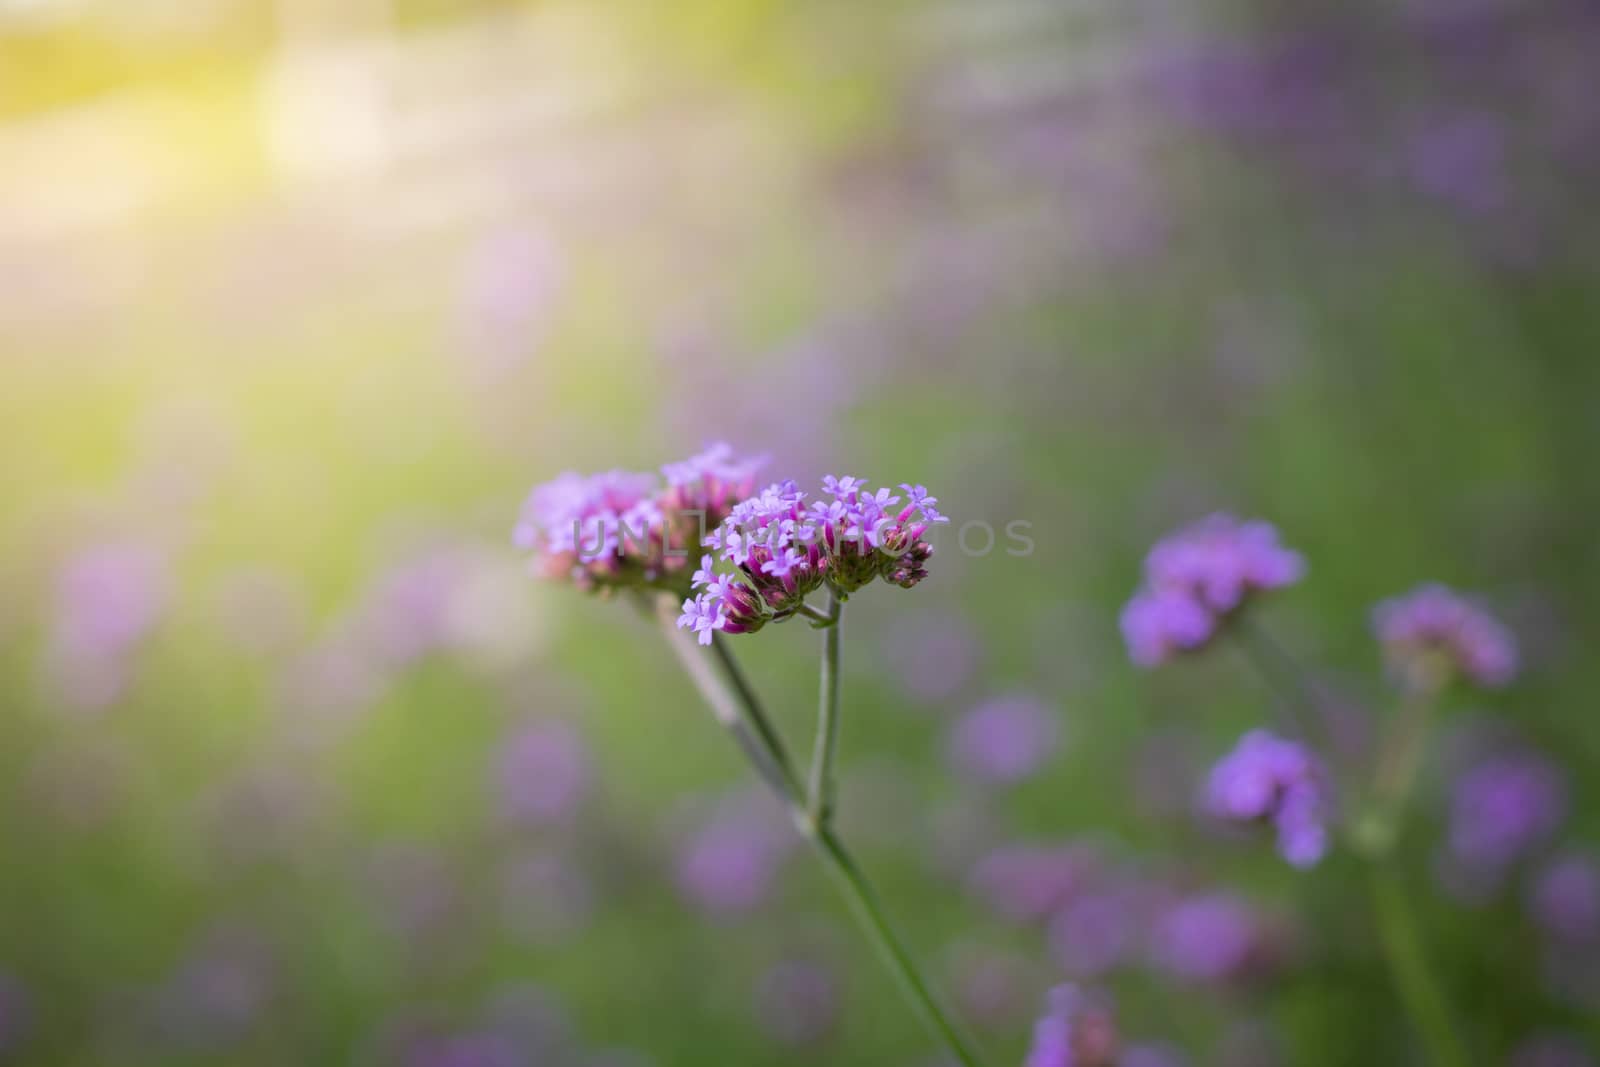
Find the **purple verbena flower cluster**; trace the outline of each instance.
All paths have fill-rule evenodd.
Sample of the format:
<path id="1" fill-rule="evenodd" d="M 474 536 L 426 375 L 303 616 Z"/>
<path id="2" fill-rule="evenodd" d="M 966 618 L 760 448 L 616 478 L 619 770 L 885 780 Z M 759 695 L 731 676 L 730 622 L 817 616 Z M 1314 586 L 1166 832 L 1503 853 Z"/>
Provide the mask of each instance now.
<path id="1" fill-rule="evenodd" d="M 717 631 L 733 634 L 756 632 L 769 622 L 790 618 L 824 582 L 840 595 L 848 595 L 878 578 L 909 589 L 927 576 L 926 564 L 934 549 L 922 538 L 931 525 L 948 521 L 935 507 L 937 500 L 922 486 L 903 484 L 904 499 L 885 487 L 872 492 L 860 478 L 829 476 L 823 479 L 823 494 L 812 502 L 793 480 L 775 483 L 735 505 L 721 524 L 703 542 L 717 555 L 705 554 L 691 581 L 696 594 L 685 601 L 678 626 L 695 631 L 701 644 L 709 644 Z M 733 564 L 735 573 L 716 573 L 715 558 Z"/>
<path id="2" fill-rule="evenodd" d="M 1144 563 L 1144 585 L 1122 610 L 1121 626 L 1131 659 L 1140 666 L 1155 666 L 1182 652 L 1197 650 L 1208 643 L 1231 615 L 1243 607 L 1251 593 L 1288 586 L 1299 580 L 1305 568 L 1302 556 L 1280 544 L 1276 529 L 1265 521 L 1241 521 L 1219 512 L 1181 529 L 1154 545 Z"/>
<path id="3" fill-rule="evenodd" d="M 1456 674 L 1484 687 L 1500 687 L 1513 680 L 1519 664 L 1515 640 L 1507 628 L 1474 603 L 1440 584 L 1429 584 L 1379 604 L 1373 612 L 1373 627 L 1390 664 L 1415 688 L 1436 689 Z"/>
<path id="4" fill-rule="evenodd" d="M 1023 1067 L 1112 1067 L 1118 1060 L 1119 1040 L 1113 1014 L 1108 1003 L 1081 990 L 1076 986 L 1068 984 L 1055 987 L 1049 992 L 1047 1012 L 1035 1025 L 1032 1042 Z"/>
<path id="5" fill-rule="evenodd" d="M 736 456 L 731 446 L 719 442 L 685 461 L 667 464 L 661 469 L 667 483 L 663 488 L 654 474 L 616 470 L 587 476 L 569 472 L 532 490 L 515 530 L 515 544 L 534 553 L 534 572 L 547 578 L 569 578 L 583 588 L 649 587 L 685 591 L 693 546 L 706 529 L 721 525 L 735 503 L 754 490 L 754 474 L 766 460 Z"/>
<path id="6" fill-rule="evenodd" d="M 1328 815 L 1327 779 L 1318 759 L 1306 746 L 1258 729 L 1245 734 L 1231 753 L 1214 766 L 1208 779 L 1205 801 L 1209 813 L 1227 820 L 1271 823 L 1277 831 L 1279 851 L 1291 865 L 1303 868 L 1316 864 L 1326 852 L 1328 841 L 1326 822 Z"/>

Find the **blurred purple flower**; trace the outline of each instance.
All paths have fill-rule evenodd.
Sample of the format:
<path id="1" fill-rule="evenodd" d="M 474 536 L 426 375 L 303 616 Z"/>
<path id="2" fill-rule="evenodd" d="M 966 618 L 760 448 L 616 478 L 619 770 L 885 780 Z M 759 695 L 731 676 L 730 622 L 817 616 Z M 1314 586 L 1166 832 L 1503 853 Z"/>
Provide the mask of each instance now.
<path id="1" fill-rule="evenodd" d="M 1592 944 L 1600 937 L 1600 863 L 1590 854 L 1570 853 L 1557 858 L 1543 869 L 1533 882 L 1528 899 L 1528 908 L 1535 922 L 1549 935 L 1565 943 Z"/>
<path id="2" fill-rule="evenodd" d="M 1277 737 L 1264 729 L 1246 733 L 1232 752 L 1213 767 L 1208 781 L 1205 802 L 1208 811 L 1219 818 L 1247 822 L 1270 822 L 1277 830 L 1279 851 L 1291 865 L 1302 868 L 1314 865 L 1322 858 L 1328 844 L 1325 823 L 1328 813 L 1326 777 L 1316 757 L 1304 745 Z"/>
<path id="3" fill-rule="evenodd" d="M 1143 1043 L 1126 1047 L 1118 1061 L 1117 1067 L 1188 1067 L 1190 1060 L 1181 1050 L 1174 1046 L 1163 1043 Z"/>
<path id="4" fill-rule="evenodd" d="M 1012 845 L 993 850 L 979 861 L 969 877 L 968 887 L 1000 916 L 1015 922 L 1041 922 L 1058 911 L 1100 868 L 1099 859 L 1092 849 L 1084 845 L 1069 844 L 1057 846 Z"/>
<path id="5" fill-rule="evenodd" d="M 182 962 L 158 992 L 155 1004 L 156 1019 L 167 1038 L 184 1046 L 212 1048 L 238 1042 L 261 1021 L 270 1004 L 275 982 L 265 942 L 245 930 L 229 930 L 211 934 Z"/>
<path id="6" fill-rule="evenodd" d="M 1114 1017 L 1108 1002 L 1070 985 L 1060 985 L 1050 991 L 1047 1012 L 1035 1025 L 1032 1042 L 1023 1067 L 1113 1067 L 1118 1061 L 1118 1039 Z"/>
<path id="7" fill-rule="evenodd" d="M 171 593 L 171 578 L 166 556 L 152 547 L 131 542 L 109 542 L 83 549 L 67 559 L 56 575 L 54 615 L 47 653 L 47 670 L 57 692 L 71 707 L 95 711 L 118 701 L 127 685 L 132 654 L 165 612 Z"/>
<path id="8" fill-rule="evenodd" d="M 1048 940 L 1052 956 L 1068 975 L 1083 978 L 1099 977 L 1123 963 L 1137 946 L 1138 936 L 1143 924 L 1142 902 L 1130 888 L 1119 886 L 1077 894 L 1057 913 L 1050 924 Z"/>
<path id="9" fill-rule="evenodd" d="M 541 852 L 513 861 L 506 870 L 502 888 L 502 914 L 508 927 L 515 935 L 541 945 L 558 944 L 584 931 L 594 910 L 594 888 L 583 870 L 567 857 L 557 852 Z"/>
<path id="10" fill-rule="evenodd" d="M 508 822 L 526 826 L 549 825 L 570 819 L 590 787 L 592 775 L 590 751 L 577 727 L 562 718 L 541 718 L 524 723 L 505 741 L 497 760 L 494 778 L 501 816 Z"/>
<path id="11" fill-rule="evenodd" d="M 303 636 L 307 628 L 309 612 L 303 589 L 286 574 L 262 568 L 239 568 L 222 577 L 210 595 L 212 615 L 219 632 L 237 648 L 254 655 L 263 656 L 283 652 Z"/>
<path id="12" fill-rule="evenodd" d="M 1508 1060 L 1508 1067 L 1595 1067 L 1596 1061 L 1582 1040 L 1572 1035 L 1546 1033 L 1525 1039 L 1514 1048 Z"/>
<path id="13" fill-rule="evenodd" d="M 1480 686 L 1497 687 L 1510 683 L 1518 668 L 1518 652 L 1512 634 L 1487 612 L 1444 586 L 1430 583 L 1402 596 L 1381 602 L 1373 611 L 1373 626 L 1388 661 L 1411 686 L 1427 691 L 1439 687 L 1457 673 Z"/>
<path id="14" fill-rule="evenodd" d="M 939 615 L 934 617 L 916 616 L 897 626 L 888 638 L 887 659 L 906 694 L 919 702 L 932 703 L 954 696 L 975 672 L 979 653 L 979 642 L 971 627 L 964 619 L 954 615 Z"/>
<path id="15" fill-rule="evenodd" d="M 752 808 L 746 804 L 728 803 L 695 829 L 681 848 L 676 871 L 676 882 L 684 897 L 713 918 L 746 914 L 758 908 L 765 900 L 792 845 L 793 833 L 764 807 Z"/>
<path id="16" fill-rule="evenodd" d="M 1454 784 L 1448 840 L 1454 858 L 1469 868 L 1498 873 L 1551 835 L 1559 826 L 1567 814 L 1568 797 L 1565 776 L 1551 761 L 1526 750 L 1495 753 L 1466 771 Z"/>
<path id="17" fill-rule="evenodd" d="M 1251 593 L 1289 586 L 1301 579 L 1305 568 L 1301 555 L 1280 545 L 1276 529 L 1266 521 L 1241 521 L 1220 512 L 1186 526 L 1156 543 L 1144 562 L 1144 585 L 1123 609 L 1121 624 L 1131 659 L 1140 666 L 1156 666 L 1180 652 L 1194 651 L 1209 642 L 1229 615 L 1241 608 Z"/>
<path id="18" fill-rule="evenodd" d="M 1031 1012 L 1036 968 L 1027 957 L 1019 953 L 962 943 L 952 947 L 948 954 L 952 988 L 962 1016 L 979 1026 L 1011 1030 Z"/>
<path id="19" fill-rule="evenodd" d="M 458 297 L 461 345 L 485 378 L 495 379 L 512 370 L 539 348 L 547 329 L 549 312 L 564 278 L 564 265 L 555 245 L 541 234 L 522 230 L 508 230 L 488 235 L 470 250 L 463 268 Z"/>
<path id="20" fill-rule="evenodd" d="M 0 973 L 0 1057 L 10 1056 L 24 1044 L 32 1028 L 33 1016 L 32 1001 L 27 989 L 21 981 L 11 974 Z"/>
<path id="21" fill-rule="evenodd" d="M 781 1043 L 793 1046 L 813 1044 L 827 1037 L 835 1025 L 839 1012 L 839 1000 L 836 982 L 828 971 L 815 963 L 803 961 L 788 961 L 773 966 L 758 981 L 755 996 L 756 1016 L 765 1032 Z"/>
<path id="22" fill-rule="evenodd" d="M 1509 196 L 1509 182 L 1505 167 L 1505 132 L 1499 123 L 1488 115 L 1477 114 L 1453 117 L 1421 132 L 1408 145 L 1408 174 L 1419 191 L 1466 212 L 1486 214 L 1502 206 Z"/>
<path id="23" fill-rule="evenodd" d="M 1199 982 L 1226 982 L 1242 977 L 1256 968 L 1268 947 L 1266 926 L 1256 909 L 1242 898 L 1228 892 L 1214 892 L 1182 899 L 1170 907 L 1158 919 L 1152 934 L 1152 960 L 1159 968 L 1180 979 Z"/>
<path id="24" fill-rule="evenodd" d="M 973 780 L 996 785 L 1011 785 L 1033 777 L 1053 755 L 1060 733 L 1053 709 L 1038 698 L 1023 693 L 990 700 L 967 713 L 951 727 L 947 744 L 949 759 L 958 770 Z"/>

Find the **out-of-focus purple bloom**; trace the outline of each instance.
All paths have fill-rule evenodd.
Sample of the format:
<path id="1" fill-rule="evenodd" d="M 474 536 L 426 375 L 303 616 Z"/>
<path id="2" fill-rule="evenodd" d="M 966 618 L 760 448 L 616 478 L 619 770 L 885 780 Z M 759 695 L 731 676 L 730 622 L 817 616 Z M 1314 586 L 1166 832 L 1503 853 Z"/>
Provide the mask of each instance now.
<path id="1" fill-rule="evenodd" d="M 976 669 L 979 649 L 978 641 L 969 624 L 957 615 L 909 618 L 888 637 L 887 659 L 906 694 L 919 701 L 930 703 L 951 697 L 966 683 Z"/>
<path id="2" fill-rule="evenodd" d="M 429 939 L 447 929 L 459 913 L 461 893 L 456 874 L 442 854 L 426 846 L 404 842 L 389 842 L 378 845 L 367 859 L 363 875 L 374 907 L 372 913 L 386 931 L 398 940 L 410 942 Z"/>
<path id="3" fill-rule="evenodd" d="M 1261 520 L 1243 522 L 1219 512 L 1179 530 L 1154 545 L 1144 563 L 1144 585 L 1123 609 L 1121 624 L 1131 659 L 1140 666 L 1154 666 L 1181 652 L 1197 650 L 1212 639 L 1226 618 L 1243 606 L 1250 594 L 1291 585 L 1302 577 L 1305 567 L 1301 555 L 1281 545 L 1275 527 Z"/>
<path id="4" fill-rule="evenodd" d="M 1114 1017 L 1109 1004 L 1103 999 L 1086 993 L 1072 985 L 1060 985 L 1050 991 L 1047 1012 L 1035 1025 L 1032 1042 L 1023 1067 L 1113 1067 L 1118 1061 L 1119 1042 Z"/>
<path id="5" fill-rule="evenodd" d="M 1142 1043 L 1126 1047 L 1117 1063 L 1117 1067 L 1188 1067 L 1190 1061 L 1186 1055 L 1175 1046 L 1163 1043 Z"/>
<path id="6" fill-rule="evenodd" d="M 475 1033 L 469 1032 L 416 1039 L 405 1053 L 402 1062 L 405 1067 L 532 1067 L 532 1062 L 507 1035 L 491 1032 Z"/>
<path id="7" fill-rule="evenodd" d="M 756 987 L 755 1011 L 762 1028 L 777 1041 L 787 1045 L 798 1046 L 812 1044 L 827 1037 L 835 1025 L 839 1010 L 837 985 L 832 975 L 820 965 L 805 961 L 788 961 L 773 966 L 761 978 Z"/>
<path id="8" fill-rule="evenodd" d="M 222 578 L 212 594 L 212 612 L 221 633 L 238 648 L 256 655 L 268 655 L 286 650 L 303 636 L 307 628 L 309 613 L 303 589 L 286 574 L 259 568 L 236 570 Z"/>
<path id="9" fill-rule="evenodd" d="M 1143 919 L 1140 902 L 1130 887 L 1117 886 L 1078 894 L 1071 899 L 1051 921 L 1048 938 L 1052 956 L 1068 975 L 1083 978 L 1095 978 L 1107 973 L 1125 961 L 1135 948 Z"/>
<path id="10" fill-rule="evenodd" d="M 1136 665 L 1147 667 L 1159 665 L 1179 653 L 1199 649 L 1209 642 L 1215 631 L 1215 618 L 1197 600 L 1181 590 L 1145 590 L 1137 593 L 1122 610 L 1120 623 L 1130 658 Z"/>
<path id="11" fill-rule="evenodd" d="M 528 722 L 517 728 L 504 744 L 495 769 L 495 781 L 501 815 L 510 822 L 526 825 L 545 825 L 565 821 L 573 815 L 590 786 L 592 774 L 589 750 L 577 727 L 563 719 L 543 718 Z"/>
<path id="12" fill-rule="evenodd" d="M 169 602 L 171 579 L 165 556 L 155 548 L 130 542 L 112 542 L 86 548 L 68 558 L 56 576 L 54 616 L 47 655 L 47 669 L 57 692 L 71 706 L 89 711 L 104 708 L 120 698 L 127 683 L 132 654 L 161 617 Z"/>
<path id="13" fill-rule="evenodd" d="M 1100 860 L 1092 849 L 1083 845 L 1070 844 L 1058 846 L 1013 845 L 994 850 L 978 862 L 969 879 L 969 888 L 1003 918 L 1016 922 L 1038 922 L 1055 914 L 1100 869 Z"/>
<path id="14" fill-rule="evenodd" d="M 1600 864 L 1591 854 L 1571 853 L 1559 857 L 1545 867 L 1534 880 L 1528 899 L 1528 908 L 1534 920 L 1548 934 L 1565 943 L 1588 944 L 1600 937 Z"/>
<path id="15" fill-rule="evenodd" d="M 1269 947 L 1266 926 L 1255 908 L 1242 898 L 1228 892 L 1214 892 L 1182 899 L 1160 916 L 1153 931 L 1151 949 L 1153 962 L 1161 969 L 1181 979 L 1199 982 L 1224 982 L 1242 977 L 1254 970 Z"/>
<path id="16" fill-rule="evenodd" d="M 33 1015 L 32 1002 L 27 989 L 20 980 L 9 974 L 0 973 L 0 1056 L 8 1056 L 16 1052 L 25 1042 L 32 1027 Z"/>
<path id="17" fill-rule="evenodd" d="M 463 268 L 458 296 L 460 341 L 465 351 L 485 378 L 495 379 L 510 371 L 539 346 L 543 339 L 549 310 L 564 277 L 563 264 L 555 246 L 545 237 L 533 232 L 513 230 L 492 234 L 471 249 Z"/>
<path id="18" fill-rule="evenodd" d="M 1032 1013 L 1037 967 L 1024 955 L 971 944 L 959 944 L 950 950 L 949 961 L 952 988 L 962 1016 L 977 1025 L 1010 1031 Z"/>
<path id="19" fill-rule="evenodd" d="M 952 726 L 948 740 L 949 757 L 956 768 L 972 780 L 996 785 L 1011 785 L 1030 778 L 1038 772 L 1054 753 L 1060 733 L 1052 708 L 1033 696 L 1018 694 L 990 700 L 967 713 Z"/>
<path id="20" fill-rule="evenodd" d="M 792 846 L 792 835 L 779 819 L 764 809 L 729 803 L 693 831 L 681 848 L 676 871 L 677 886 L 686 898 L 711 917 L 725 917 L 748 913 L 761 905 L 769 893 L 783 861 Z"/>
<path id="21" fill-rule="evenodd" d="M 1567 814 L 1568 796 L 1565 777 L 1553 763 L 1530 751 L 1511 751 L 1494 754 L 1467 770 L 1456 782 L 1452 799 L 1448 842 L 1453 856 L 1467 867 L 1493 872 L 1501 871 L 1555 831 Z"/>
<path id="22" fill-rule="evenodd" d="M 513 537 L 517 545 L 534 553 L 534 571 L 544 578 L 569 579 L 586 588 L 641 586 L 688 592 L 692 550 L 706 528 L 721 525 L 736 501 L 751 495 L 754 473 L 765 459 L 736 457 L 730 445 L 718 443 L 685 461 L 664 465 L 665 487 L 653 474 L 618 470 L 587 476 L 568 472 L 534 489 L 524 506 Z"/>
<path id="23" fill-rule="evenodd" d="M 1262 729 L 1245 734 L 1232 752 L 1214 767 L 1208 779 L 1205 802 L 1208 811 L 1219 818 L 1248 822 L 1270 822 L 1277 830 L 1279 851 L 1291 865 L 1304 868 L 1316 864 L 1326 851 L 1328 803 L 1325 775 L 1317 759 L 1306 746 L 1276 736 Z"/>
<path id="24" fill-rule="evenodd" d="M 1490 116 L 1480 114 L 1455 117 L 1423 131 L 1408 146 L 1408 174 L 1419 191 L 1465 212 L 1484 214 L 1499 208 L 1509 197 L 1509 185 L 1505 167 L 1505 132 Z"/>
<path id="25" fill-rule="evenodd" d="M 502 890 L 503 900 L 502 912 L 507 926 L 516 934 L 534 943 L 545 945 L 563 942 L 582 932 L 588 924 L 594 905 L 594 889 L 584 871 L 567 857 L 555 852 L 542 852 L 514 861 L 507 869 Z"/>
<path id="26" fill-rule="evenodd" d="M 407 664 L 450 643 L 452 612 L 456 592 L 466 577 L 464 556 L 451 546 L 441 546 L 419 552 L 381 573 L 365 595 L 358 613 L 360 637 L 376 658 L 390 664 Z"/>
<path id="27" fill-rule="evenodd" d="M 1595 1067 L 1596 1061 L 1584 1043 L 1576 1036 L 1565 1034 L 1541 1034 L 1524 1040 L 1514 1048 L 1508 1060 L 1508 1067 Z"/>
<path id="28" fill-rule="evenodd" d="M 212 1048 L 241 1040 L 261 1019 L 273 995 L 274 977 L 264 943 L 245 931 L 227 931 L 212 936 L 181 964 L 158 992 L 155 1007 L 157 1021 L 166 1037 L 186 1046 Z"/>
<path id="29" fill-rule="evenodd" d="M 1275 527 L 1263 521 L 1241 521 L 1220 512 L 1187 526 L 1154 545 L 1145 561 L 1145 576 L 1150 588 L 1185 591 L 1213 613 L 1223 614 L 1240 607 L 1248 593 L 1279 588 L 1296 583 L 1305 572 L 1303 557 L 1281 545 Z"/>
<path id="30" fill-rule="evenodd" d="M 1402 596 L 1381 602 L 1373 611 L 1373 627 L 1388 661 L 1413 688 L 1433 690 L 1458 674 L 1481 686 L 1500 687 L 1512 681 L 1518 669 L 1518 653 L 1514 638 L 1504 626 L 1478 606 L 1442 585 L 1428 584 Z"/>

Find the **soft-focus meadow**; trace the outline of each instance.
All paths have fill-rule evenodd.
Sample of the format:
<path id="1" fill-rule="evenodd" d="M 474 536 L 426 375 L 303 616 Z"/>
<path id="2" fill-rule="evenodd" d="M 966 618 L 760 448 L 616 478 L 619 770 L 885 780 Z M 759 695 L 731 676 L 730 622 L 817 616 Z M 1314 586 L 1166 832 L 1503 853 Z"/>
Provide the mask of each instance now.
<path id="1" fill-rule="evenodd" d="M 1282 700 L 1228 643 L 1150 672 L 1130 664 L 1117 624 L 1153 540 L 1214 510 L 1271 520 L 1309 568 L 1253 617 L 1307 665 L 1343 762 L 1367 767 L 1397 700 L 1370 629 L 1373 604 L 1429 580 L 1471 591 L 1516 633 L 1521 673 L 1500 691 L 1451 690 L 1394 861 L 1474 1065 L 1582 1067 L 1600 1043 L 1600 659 L 1600 223 L 1600 12 L 1584 0 L 1431 0 L 1283 5 L 1165 0 L 624 1 L 0 0 L 0 1028 L 3 1062 L 48 1066 L 337 1064 L 448 1067 L 931 1066 L 940 1055 L 860 939 L 827 879 L 705 710 L 656 629 L 625 604 L 532 579 L 510 535 L 528 488 L 565 470 L 653 469 L 718 439 L 771 455 L 770 478 L 849 474 L 929 485 L 954 520 L 918 588 L 871 587 L 853 599 L 844 637 L 841 825 L 928 971 L 994 1064 L 1021 1064 L 1048 988 L 1069 979 L 1112 996 L 1130 1067 L 1431 1063 L 1381 953 L 1361 862 L 1340 839 L 1314 870 L 1286 865 L 1268 836 L 1223 829 L 1196 806 L 1206 770 Z M 798 750 L 808 749 L 816 690 L 816 635 L 787 625 L 732 640 Z M 980 521 L 1002 533 L 992 553 L 960 551 L 957 528 Z M 1487 867 L 1460 853 L 1485 825 L 1502 847 Z M 1007 553 L 1009 522 L 1031 523 L 1032 553 Z"/>

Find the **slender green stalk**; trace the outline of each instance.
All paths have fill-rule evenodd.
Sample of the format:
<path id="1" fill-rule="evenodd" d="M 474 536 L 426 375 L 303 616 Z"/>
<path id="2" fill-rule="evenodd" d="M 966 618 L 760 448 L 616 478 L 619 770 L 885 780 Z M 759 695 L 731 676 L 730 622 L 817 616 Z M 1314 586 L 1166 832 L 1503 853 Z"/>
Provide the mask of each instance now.
<path id="1" fill-rule="evenodd" d="M 1374 806 L 1359 817 L 1352 828 L 1352 844 L 1368 863 L 1376 918 L 1386 961 L 1407 1014 L 1425 1042 L 1434 1067 L 1467 1067 L 1469 1062 L 1447 1000 L 1429 964 L 1401 883 L 1393 867 L 1393 850 L 1425 745 L 1431 719 L 1432 693 L 1411 692 L 1380 755 L 1372 789 Z M 1315 717 L 1321 725 L 1322 696 L 1291 654 L 1274 640 L 1269 632 L 1240 617 L 1233 627 L 1237 642 L 1262 677 L 1297 714 L 1293 725 L 1302 738 L 1307 738 L 1306 717 Z M 1335 752 L 1327 745 L 1330 760 Z"/>
<path id="2" fill-rule="evenodd" d="M 829 825 L 835 801 L 836 787 L 834 768 L 838 737 L 840 686 L 839 678 L 842 620 L 842 603 L 837 594 L 830 591 L 828 618 L 830 622 L 822 631 L 818 724 L 808 790 L 808 810 L 812 820 L 821 828 Z"/>
<path id="3" fill-rule="evenodd" d="M 873 886 L 830 826 L 816 826 L 812 836 L 831 873 L 844 891 L 860 924 L 871 940 L 881 959 L 895 977 L 903 993 L 926 1025 L 941 1040 L 964 1067 L 981 1067 L 981 1061 L 940 1005 L 890 923 L 882 903 Z"/>
<path id="4" fill-rule="evenodd" d="M 1285 719 L 1284 726 L 1291 735 L 1322 744 L 1331 759 L 1334 754 L 1321 731 L 1321 700 L 1295 659 L 1266 632 L 1242 614 L 1233 620 L 1229 630 L 1238 646 L 1267 685 L 1277 696 L 1274 706 Z M 1313 729 L 1313 721 L 1319 729 Z"/>
<path id="5" fill-rule="evenodd" d="M 801 785 L 780 736 L 766 715 L 748 682 L 724 645 L 722 634 L 715 635 L 712 646 L 726 683 L 702 653 L 694 637 L 675 625 L 673 605 L 669 597 L 658 600 L 658 618 L 667 641 L 720 724 L 727 729 L 760 775 L 786 805 L 794 806 Z"/>
<path id="6" fill-rule="evenodd" d="M 1431 691 L 1412 689 L 1406 694 L 1380 756 L 1374 778 L 1373 795 L 1381 817 L 1390 822 L 1397 822 L 1406 806 L 1424 754 L 1436 701 Z"/>
<path id="7" fill-rule="evenodd" d="M 1406 1011 L 1421 1034 L 1434 1067 L 1469 1067 L 1470 1059 L 1447 1002 L 1427 962 L 1402 883 L 1387 858 L 1379 858 L 1370 863 L 1370 878 L 1380 937 L 1393 979 Z"/>
<path id="8" fill-rule="evenodd" d="M 670 602 L 660 612 L 662 626 L 685 668 L 720 722 L 728 729 L 790 812 L 800 832 L 816 845 L 819 856 L 844 893 L 855 916 L 919 1017 L 963 1067 L 983 1067 L 980 1059 L 936 999 L 918 967 L 891 924 L 879 895 L 827 821 L 815 820 L 807 806 L 794 765 L 780 736 L 720 635 L 713 639 L 714 659 L 723 677 L 712 670 L 693 639 L 674 625 Z"/>

